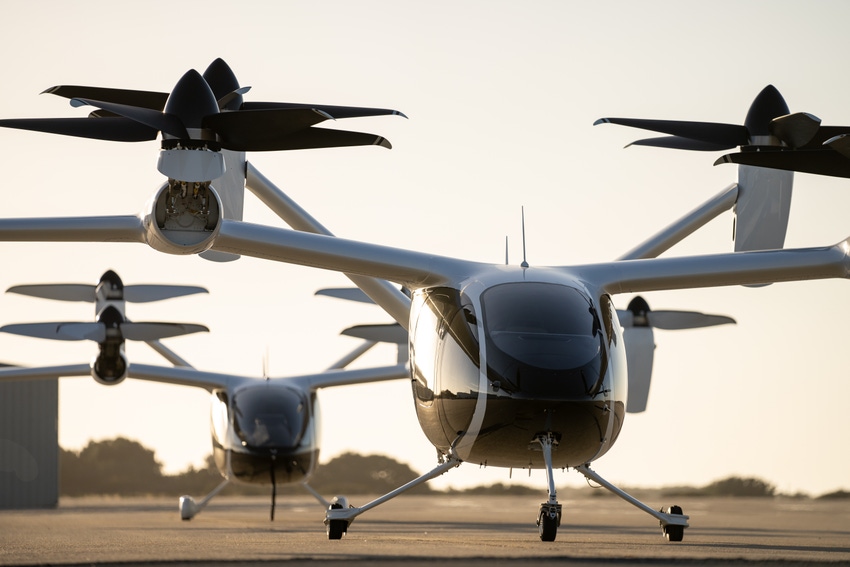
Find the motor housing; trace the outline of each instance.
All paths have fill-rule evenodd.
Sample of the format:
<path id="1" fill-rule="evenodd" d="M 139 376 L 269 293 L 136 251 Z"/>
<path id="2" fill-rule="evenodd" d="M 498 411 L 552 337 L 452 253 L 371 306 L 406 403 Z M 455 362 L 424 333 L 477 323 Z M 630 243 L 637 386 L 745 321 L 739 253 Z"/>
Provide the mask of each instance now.
<path id="1" fill-rule="evenodd" d="M 220 198 L 210 182 L 189 182 L 170 179 L 157 192 L 147 208 L 143 221 L 146 242 L 157 251 L 179 255 L 198 254 L 209 249 L 220 229 L 222 218 L 222 208 Z"/>

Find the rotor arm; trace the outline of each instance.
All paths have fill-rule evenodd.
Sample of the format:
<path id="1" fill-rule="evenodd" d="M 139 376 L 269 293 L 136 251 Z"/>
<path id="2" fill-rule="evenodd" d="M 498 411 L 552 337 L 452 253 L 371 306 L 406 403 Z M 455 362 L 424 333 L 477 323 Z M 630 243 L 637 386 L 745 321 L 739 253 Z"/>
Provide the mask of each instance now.
<path id="1" fill-rule="evenodd" d="M 357 241 L 284 229 L 225 219 L 211 249 L 248 256 L 388 280 L 410 287 L 442 285 L 478 266 L 486 265 L 452 258 Z"/>
<path id="2" fill-rule="evenodd" d="M 295 230 L 330 236 L 335 235 L 258 171 L 249 161 L 246 170 L 246 187 L 253 193 L 271 210 Z M 402 326 L 407 330 L 409 314 L 409 298 L 389 282 L 375 278 L 346 273 L 347 277 Z"/>
<path id="3" fill-rule="evenodd" d="M 16 218 L 0 219 L 0 241 L 63 242 L 132 242 L 145 243 L 144 232 L 140 217 L 133 215 L 120 216 L 43 218 Z"/>
<path id="4" fill-rule="evenodd" d="M 33 380 L 54 379 L 62 377 L 91 377 L 91 366 L 87 363 L 85 364 L 63 365 L 39 367 L 19 367 L 15 366 L 0 368 L 0 382 L 7 381 Z"/>
<path id="5" fill-rule="evenodd" d="M 679 219 L 618 258 L 618 260 L 630 260 L 646 258 L 655 258 L 675 245 L 722 213 L 732 208 L 736 203 L 738 196 L 738 184 L 730 184 L 719 193 Z"/>
<path id="6" fill-rule="evenodd" d="M 354 349 L 337 361 L 329 366 L 327 370 L 334 370 L 343 369 L 364 354 L 374 346 L 377 344 L 377 341 L 364 341 Z"/>
<path id="7" fill-rule="evenodd" d="M 285 380 L 293 380 L 312 390 L 323 388 L 377 382 L 410 378 L 409 370 L 407 365 L 400 364 L 398 365 L 358 369 L 347 369 L 329 370 L 321 373 L 299 377 L 287 378 Z"/>

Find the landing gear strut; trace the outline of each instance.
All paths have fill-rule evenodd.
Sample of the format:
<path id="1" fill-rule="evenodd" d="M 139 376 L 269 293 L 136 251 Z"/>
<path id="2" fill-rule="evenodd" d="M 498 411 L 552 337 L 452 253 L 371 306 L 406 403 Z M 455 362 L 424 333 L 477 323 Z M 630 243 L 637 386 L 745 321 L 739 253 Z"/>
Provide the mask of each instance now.
<path id="1" fill-rule="evenodd" d="M 541 503 L 539 510 L 537 522 L 539 530 L 539 536 L 542 541 L 554 541 L 561 521 L 562 513 L 562 505 L 557 502 L 552 463 L 552 448 L 558 444 L 558 441 L 552 432 L 538 435 L 535 439 L 541 446 L 546 467 L 548 490 L 549 497 L 547 502 Z"/>
<path id="2" fill-rule="evenodd" d="M 344 497 L 335 497 L 328 507 L 324 523 L 327 529 L 328 539 L 341 539 L 354 519 L 362 513 L 379 505 L 418 485 L 428 481 L 461 464 L 461 460 L 455 456 L 453 450 L 441 461 L 439 465 L 427 473 L 388 493 L 360 507 L 350 506 Z"/>
<path id="3" fill-rule="evenodd" d="M 576 467 L 576 470 L 589 479 L 599 484 L 636 507 L 658 519 L 662 529 L 662 533 L 667 540 L 673 542 L 679 542 L 683 540 L 684 529 L 688 527 L 688 516 L 682 513 L 682 508 L 678 506 L 670 506 L 667 512 L 654 510 L 648 506 L 615 486 L 600 476 L 586 464 Z"/>
<path id="4" fill-rule="evenodd" d="M 180 515 L 182 520 L 190 520 L 202 510 L 212 498 L 216 495 L 230 483 L 230 479 L 226 479 L 221 483 L 199 502 L 197 502 L 190 496 L 181 496 L 179 499 L 179 507 Z"/>

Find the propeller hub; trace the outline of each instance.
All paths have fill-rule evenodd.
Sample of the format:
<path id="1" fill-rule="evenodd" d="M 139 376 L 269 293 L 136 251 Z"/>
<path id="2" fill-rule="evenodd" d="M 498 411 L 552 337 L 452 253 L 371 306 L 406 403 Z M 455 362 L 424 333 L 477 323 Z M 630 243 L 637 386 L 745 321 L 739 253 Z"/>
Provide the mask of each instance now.
<path id="1" fill-rule="evenodd" d="M 179 117 L 186 129 L 200 128 L 204 117 L 219 112 L 217 100 L 211 88 L 202 75 L 193 69 L 186 72 L 177 83 L 168 98 L 165 105 L 165 113 Z"/>
<path id="2" fill-rule="evenodd" d="M 771 137 L 770 122 L 775 118 L 789 114 L 789 109 L 785 100 L 776 88 L 772 85 L 768 85 L 759 93 L 752 103 L 745 119 L 744 124 L 749 134 L 752 145 L 778 145 L 778 139 Z"/>

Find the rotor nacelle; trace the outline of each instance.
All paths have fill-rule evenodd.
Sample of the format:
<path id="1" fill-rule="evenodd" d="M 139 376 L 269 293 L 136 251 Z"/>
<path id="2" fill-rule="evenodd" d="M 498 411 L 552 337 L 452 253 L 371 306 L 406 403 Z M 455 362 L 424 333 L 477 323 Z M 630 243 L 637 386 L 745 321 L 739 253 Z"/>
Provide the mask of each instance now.
<path id="1" fill-rule="evenodd" d="M 122 349 L 114 353 L 106 353 L 102 347 L 100 354 L 93 358 L 90 364 L 91 374 L 95 381 L 101 384 L 109 386 L 116 385 L 124 381 L 128 374 L 129 364 L 128 360 Z"/>
<path id="2" fill-rule="evenodd" d="M 209 249 L 220 229 L 222 218 L 222 207 L 220 198 L 210 183 L 202 181 L 183 181 L 170 178 L 155 195 L 143 220 L 146 242 L 157 251 L 180 255 L 198 254 Z"/>

